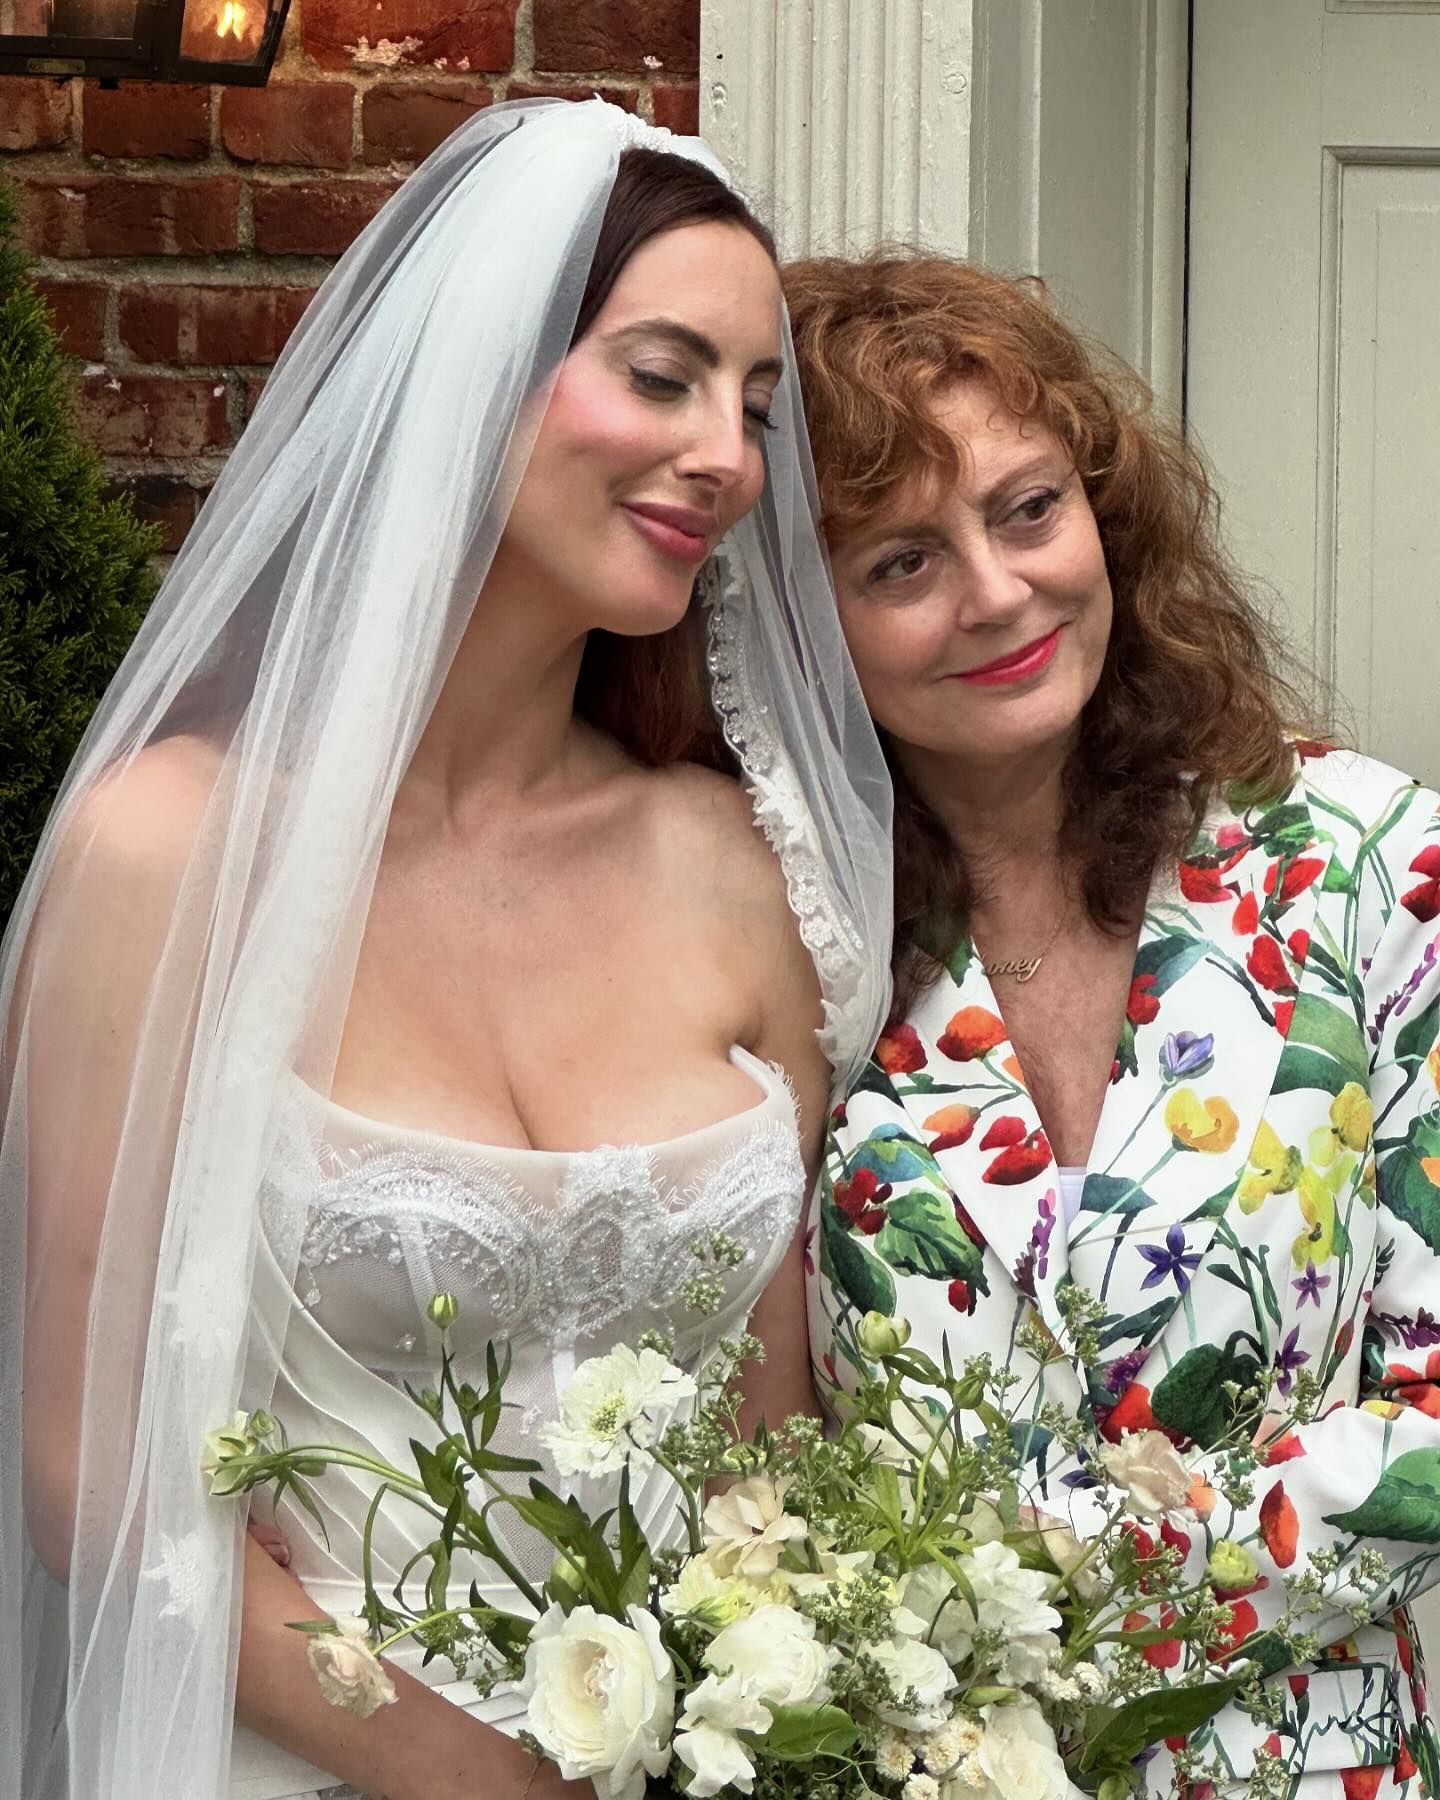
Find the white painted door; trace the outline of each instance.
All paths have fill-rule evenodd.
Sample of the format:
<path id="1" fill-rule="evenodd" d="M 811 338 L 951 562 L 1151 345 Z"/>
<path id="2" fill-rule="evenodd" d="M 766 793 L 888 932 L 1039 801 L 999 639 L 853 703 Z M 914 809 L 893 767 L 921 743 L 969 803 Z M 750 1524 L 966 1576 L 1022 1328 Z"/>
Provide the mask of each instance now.
<path id="1" fill-rule="evenodd" d="M 1440 786 L 1440 0 L 1193 0 L 1192 139 L 1186 420 L 1218 471 L 1228 538 L 1243 563 L 1274 587 L 1300 656 L 1337 687 L 1359 746 Z"/>

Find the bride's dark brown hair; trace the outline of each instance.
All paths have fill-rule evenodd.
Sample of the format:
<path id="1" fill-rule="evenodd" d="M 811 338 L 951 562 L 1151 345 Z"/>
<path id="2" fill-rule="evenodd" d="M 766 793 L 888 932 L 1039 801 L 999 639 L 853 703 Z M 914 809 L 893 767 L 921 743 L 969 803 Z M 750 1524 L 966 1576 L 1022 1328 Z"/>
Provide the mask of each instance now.
<path id="1" fill-rule="evenodd" d="M 1284 652 L 1219 543 L 1217 498 L 1197 453 L 1153 416 L 1150 393 L 1135 373 L 1087 345 L 1059 318 L 1037 282 L 1008 279 L 950 259 L 880 255 L 854 261 L 826 258 L 794 262 L 782 270 L 822 503 L 823 529 L 832 546 L 885 514 L 913 482 L 956 473 L 957 447 L 935 418 L 935 403 L 957 381 L 983 382 L 1018 419 L 1039 421 L 1063 443 L 1081 477 L 1098 526 L 1114 597 L 1114 619 L 1101 680 L 1083 715 L 1078 742 L 1066 770 L 1062 846 L 1077 869 L 1087 912 L 1102 927 L 1131 921 L 1156 869 L 1178 857 L 1216 788 L 1235 782 L 1272 797 L 1289 786 L 1300 703 L 1280 672 Z M 966 932 L 971 892 L 964 859 L 885 744 L 895 784 L 896 1016 L 903 1016 Z"/>
<path id="2" fill-rule="evenodd" d="M 653 767 L 686 760 L 728 770 L 733 766 L 711 707 L 704 663 L 704 620 L 700 605 L 693 601 L 682 621 L 664 633 L 632 637 L 592 629 L 586 644 L 575 693 L 576 712 L 617 740 L 636 760 Z M 774 261 L 776 249 L 770 234 L 739 197 L 716 176 L 690 158 L 637 147 L 623 152 L 600 228 L 572 339 L 572 346 L 588 332 L 627 261 L 645 243 L 671 229 L 706 223 L 729 223 L 748 231 Z"/>

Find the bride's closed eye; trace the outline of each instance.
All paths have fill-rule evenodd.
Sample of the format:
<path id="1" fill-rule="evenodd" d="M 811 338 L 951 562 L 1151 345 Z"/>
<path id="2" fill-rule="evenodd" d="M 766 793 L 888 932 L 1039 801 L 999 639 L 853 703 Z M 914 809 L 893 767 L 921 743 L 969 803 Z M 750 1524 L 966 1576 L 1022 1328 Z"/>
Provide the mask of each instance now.
<path id="1" fill-rule="evenodd" d="M 629 368 L 632 388 L 644 397 L 665 404 L 676 402 L 691 391 L 691 383 L 684 379 L 632 364 Z M 767 403 L 748 399 L 743 406 L 748 423 L 762 430 L 771 430 L 776 427 Z"/>

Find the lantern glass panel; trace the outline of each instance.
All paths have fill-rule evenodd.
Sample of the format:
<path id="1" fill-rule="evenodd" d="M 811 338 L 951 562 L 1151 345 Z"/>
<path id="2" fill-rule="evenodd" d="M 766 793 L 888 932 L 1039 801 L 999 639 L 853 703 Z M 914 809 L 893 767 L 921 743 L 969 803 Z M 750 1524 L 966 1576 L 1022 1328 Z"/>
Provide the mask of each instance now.
<path id="1" fill-rule="evenodd" d="M 270 9 L 266 0 L 186 0 L 180 46 L 181 57 L 209 63 L 252 62 L 260 52 Z"/>
<path id="2" fill-rule="evenodd" d="M 105 40 L 134 40 L 137 36 L 138 0 L 0 0 L 0 34 L 7 36 L 48 37 L 58 41 L 68 39 Z"/>

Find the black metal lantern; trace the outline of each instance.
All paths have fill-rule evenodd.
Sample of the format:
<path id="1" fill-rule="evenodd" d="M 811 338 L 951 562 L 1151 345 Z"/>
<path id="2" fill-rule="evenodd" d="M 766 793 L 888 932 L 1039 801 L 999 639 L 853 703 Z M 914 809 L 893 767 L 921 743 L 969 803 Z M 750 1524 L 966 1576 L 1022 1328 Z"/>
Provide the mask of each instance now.
<path id="1" fill-rule="evenodd" d="M 106 81 L 128 79 L 263 86 L 279 47 L 289 0 L 0 0 L 0 75 L 85 76 Z"/>

